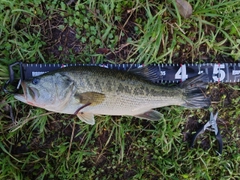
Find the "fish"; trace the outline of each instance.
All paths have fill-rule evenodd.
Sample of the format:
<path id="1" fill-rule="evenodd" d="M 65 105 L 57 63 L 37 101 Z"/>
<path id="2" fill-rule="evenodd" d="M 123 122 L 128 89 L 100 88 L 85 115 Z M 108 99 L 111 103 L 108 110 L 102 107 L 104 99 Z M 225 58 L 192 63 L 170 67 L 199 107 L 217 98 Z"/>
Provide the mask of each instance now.
<path id="1" fill-rule="evenodd" d="M 126 71 L 115 70 L 97 66 L 84 66 L 80 67 L 67 67 L 59 69 L 55 71 L 46 73 L 28 80 L 22 81 L 21 86 L 23 90 L 22 93 L 15 94 L 14 97 L 18 100 L 29 105 L 39 107 L 53 112 L 76 115 L 82 121 L 91 125 L 95 125 L 95 120 L 94 115 L 132 116 L 137 118 L 158 121 L 164 116 L 161 113 L 153 109 L 161 107 L 173 105 L 182 106 L 188 108 L 201 108 L 208 107 L 211 103 L 209 98 L 205 96 L 203 92 L 207 85 L 207 78 L 206 74 L 202 74 L 187 80 L 175 86 L 168 86 L 161 84 L 153 83 L 160 78 L 159 73 L 156 69 L 149 66 Z"/>

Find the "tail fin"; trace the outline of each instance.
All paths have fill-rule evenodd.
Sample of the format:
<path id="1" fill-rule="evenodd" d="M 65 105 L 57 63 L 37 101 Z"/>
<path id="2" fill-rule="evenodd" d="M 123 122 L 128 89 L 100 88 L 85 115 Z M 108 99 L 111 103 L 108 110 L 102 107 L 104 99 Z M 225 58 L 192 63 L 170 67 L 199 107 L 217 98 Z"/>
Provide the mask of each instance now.
<path id="1" fill-rule="evenodd" d="M 181 89 L 182 87 L 183 95 L 183 100 L 186 102 L 181 106 L 184 106 L 190 108 L 197 108 L 208 107 L 211 103 L 209 98 L 205 97 L 204 93 L 203 95 L 203 90 L 206 88 L 208 80 L 208 76 L 206 74 L 202 74 L 198 76 L 187 80 L 180 84 Z"/>

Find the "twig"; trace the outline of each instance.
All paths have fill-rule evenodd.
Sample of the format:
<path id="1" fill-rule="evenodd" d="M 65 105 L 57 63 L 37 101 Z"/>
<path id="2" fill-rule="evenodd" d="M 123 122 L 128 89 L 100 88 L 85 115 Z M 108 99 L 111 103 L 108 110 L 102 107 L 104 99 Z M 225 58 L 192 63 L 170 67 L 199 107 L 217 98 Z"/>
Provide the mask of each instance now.
<path id="1" fill-rule="evenodd" d="M 73 124 L 71 137 L 68 151 L 67 158 L 67 162 L 69 160 L 71 148 L 74 135 L 75 131 L 75 119 L 73 123 Z"/>

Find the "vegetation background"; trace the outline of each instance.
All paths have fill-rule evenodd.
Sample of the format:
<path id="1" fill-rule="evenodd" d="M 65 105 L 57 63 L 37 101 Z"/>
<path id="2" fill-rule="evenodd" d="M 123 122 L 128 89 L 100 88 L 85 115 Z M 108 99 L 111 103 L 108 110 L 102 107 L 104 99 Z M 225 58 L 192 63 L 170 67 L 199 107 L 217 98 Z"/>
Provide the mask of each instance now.
<path id="1" fill-rule="evenodd" d="M 90 126 L 78 121 L 75 116 L 54 113 L 26 105 L 14 99 L 12 95 L 0 91 L 0 179 L 152 179 L 240 179 L 240 102 L 240 83 L 234 83 L 228 84 L 216 83 L 209 85 L 207 94 L 211 97 L 212 105 L 209 109 L 189 110 L 174 106 L 158 109 L 164 115 L 164 119 L 158 122 L 151 122 L 130 117 L 123 117 L 105 116 L 97 117 L 96 125 Z M 133 1 L 121 0 L 71 0 L 67 1 L 59 0 L 48 1 L 44 0 L 0 0 L 0 83 L 1 89 L 8 78 L 8 65 L 17 61 L 28 63 L 140 63 L 148 64 L 155 63 L 171 63 L 238 62 L 240 55 L 240 0 L 189 0 L 190 6 L 186 1 L 174 0 L 137 0 Z M 193 133 L 209 120 L 209 114 L 211 110 L 219 111 L 218 123 L 223 139 L 224 147 L 222 156 L 216 156 L 217 144 L 212 132 L 206 133 L 199 138 L 194 149 L 189 149 L 189 144 Z"/>

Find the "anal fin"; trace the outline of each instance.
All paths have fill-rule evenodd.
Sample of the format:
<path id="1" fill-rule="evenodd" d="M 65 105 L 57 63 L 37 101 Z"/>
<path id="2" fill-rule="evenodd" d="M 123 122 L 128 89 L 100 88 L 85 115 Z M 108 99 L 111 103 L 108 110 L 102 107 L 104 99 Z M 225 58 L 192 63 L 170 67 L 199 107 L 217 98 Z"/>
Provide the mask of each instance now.
<path id="1" fill-rule="evenodd" d="M 134 115 L 134 117 L 139 117 L 137 118 L 145 119 L 153 121 L 158 121 L 163 118 L 163 115 L 157 111 L 153 110 L 148 110 L 150 111 L 145 112 L 142 114 Z"/>

